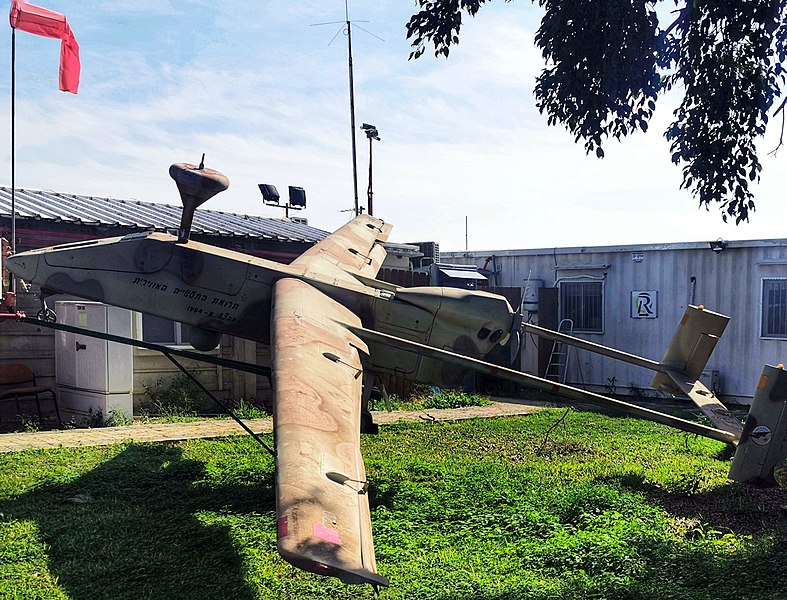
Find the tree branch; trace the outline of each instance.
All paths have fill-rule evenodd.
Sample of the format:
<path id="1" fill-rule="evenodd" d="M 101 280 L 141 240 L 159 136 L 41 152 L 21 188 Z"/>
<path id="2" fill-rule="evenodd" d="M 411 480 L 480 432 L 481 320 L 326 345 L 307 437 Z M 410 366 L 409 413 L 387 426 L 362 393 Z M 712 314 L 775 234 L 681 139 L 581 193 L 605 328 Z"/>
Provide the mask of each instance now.
<path id="1" fill-rule="evenodd" d="M 661 39 L 665 40 L 670 33 L 684 20 L 689 12 L 690 8 L 688 5 L 680 9 L 672 12 L 672 14 L 678 13 L 678 15 L 674 21 L 669 25 L 669 27 L 660 34 Z"/>
<path id="2" fill-rule="evenodd" d="M 766 154 L 770 155 L 775 157 L 780 147 L 784 145 L 785 117 L 785 111 L 786 113 L 785 107 L 787 103 L 787 95 L 773 114 L 774 117 L 781 112 L 782 114 L 782 121 L 779 141 L 776 147 L 771 151 Z"/>

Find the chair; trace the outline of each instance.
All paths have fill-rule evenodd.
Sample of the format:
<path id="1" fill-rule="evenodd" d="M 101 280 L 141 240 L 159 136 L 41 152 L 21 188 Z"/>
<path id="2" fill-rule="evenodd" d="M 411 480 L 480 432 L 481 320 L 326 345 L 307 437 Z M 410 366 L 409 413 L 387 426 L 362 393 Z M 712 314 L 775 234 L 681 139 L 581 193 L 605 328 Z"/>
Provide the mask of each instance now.
<path id="1" fill-rule="evenodd" d="M 0 391 L 0 401 L 15 400 L 18 415 L 22 414 L 20 407 L 20 399 L 35 398 L 39 418 L 39 422 L 43 422 L 41 410 L 41 394 L 50 394 L 57 415 L 58 423 L 62 428 L 62 420 L 55 392 L 51 387 L 37 386 L 35 376 L 31 369 L 24 364 L 0 364 L 0 388 L 11 388 Z"/>

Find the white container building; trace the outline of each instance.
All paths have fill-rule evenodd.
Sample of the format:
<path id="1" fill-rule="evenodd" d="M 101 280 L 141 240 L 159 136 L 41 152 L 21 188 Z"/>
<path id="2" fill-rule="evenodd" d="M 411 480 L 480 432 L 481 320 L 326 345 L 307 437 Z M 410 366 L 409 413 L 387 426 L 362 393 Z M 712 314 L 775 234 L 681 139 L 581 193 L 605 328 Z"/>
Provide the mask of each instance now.
<path id="1" fill-rule="evenodd" d="M 554 329 L 561 319 L 572 319 L 574 334 L 591 341 L 656 360 L 661 358 L 688 304 L 701 305 L 732 318 L 708 363 L 704 377 L 706 386 L 714 388 L 722 400 L 750 404 L 764 364 L 787 363 L 787 239 L 773 239 L 636 245 L 462 252 L 442 252 L 441 260 L 458 264 L 475 264 L 489 277 L 490 285 L 522 287 L 526 319 Z M 565 382 L 601 392 L 636 393 L 649 388 L 652 372 L 582 350 L 572 349 Z M 523 345 L 522 369 L 542 376 L 552 343 L 526 334 Z"/>

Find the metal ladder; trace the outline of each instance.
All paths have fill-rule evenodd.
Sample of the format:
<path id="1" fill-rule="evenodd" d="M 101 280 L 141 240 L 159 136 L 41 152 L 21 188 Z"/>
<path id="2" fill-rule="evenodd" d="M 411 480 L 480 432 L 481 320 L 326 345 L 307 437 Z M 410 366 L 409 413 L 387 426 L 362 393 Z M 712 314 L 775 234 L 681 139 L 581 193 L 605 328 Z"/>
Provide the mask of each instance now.
<path id="1" fill-rule="evenodd" d="M 548 365 L 545 374 L 545 378 L 554 381 L 565 383 L 569 364 L 569 354 L 570 346 L 561 341 L 554 341 Z M 569 335 L 573 335 L 573 320 L 569 319 L 562 319 L 558 325 L 557 332 Z"/>

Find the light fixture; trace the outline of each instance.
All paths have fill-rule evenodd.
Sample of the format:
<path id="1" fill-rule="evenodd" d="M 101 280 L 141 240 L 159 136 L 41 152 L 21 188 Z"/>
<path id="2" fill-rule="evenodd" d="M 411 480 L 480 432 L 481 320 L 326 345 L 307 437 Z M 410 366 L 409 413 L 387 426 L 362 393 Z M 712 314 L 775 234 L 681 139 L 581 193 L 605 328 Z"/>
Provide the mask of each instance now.
<path id="1" fill-rule="evenodd" d="M 280 196 L 275 185 L 269 184 L 257 184 L 263 196 L 264 203 L 270 205 L 278 205 L 279 203 Z"/>
<path id="2" fill-rule="evenodd" d="M 368 123 L 363 123 L 360 129 L 364 130 L 368 139 L 374 139 L 378 141 L 380 140 L 379 133 L 375 125 L 367 124 Z"/>
<path id="3" fill-rule="evenodd" d="M 727 244 L 720 238 L 716 240 L 709 242 L 709 247 L 714 253 L 718 254 L 727 248 Z"/>
<path id="4" fill-rule="evenodd" d="M 306 196 L 304 188 L 300 187 L 293 186 L 289 186 L 289 203 L 292 208 L 305 208 L 306 204 Z"/>
<path id="5" fill-rule="evenodd" d="M 367 191 L 367 198 L 368 200 L 367 211 L 369 215 L 373 215 L 373 186 L 372 179 L 373 171 L 372 148 L 373 140 L 380 141 L 379 131 L 377 129 L 375 125 L 363 123 L 361 128 L 365 133 L 369 142 L 369 181 Z"/>
<path id="6" fill-rule="evenodd" d="M 285 209 L 285 217 L 289 219 L 289 210 L 303 210 L 306 206 L 306 194 L 304 188 L 295 186 L 289 186 L 289 196 L 288 201 L 284 204 L 280 204 L 280 195 L 275 185 L 271 184 L 258 184 L 259 189 L 262 194 L 264 203 L 269 206 L 273 206 Z"/>

